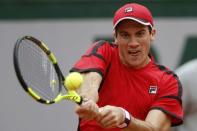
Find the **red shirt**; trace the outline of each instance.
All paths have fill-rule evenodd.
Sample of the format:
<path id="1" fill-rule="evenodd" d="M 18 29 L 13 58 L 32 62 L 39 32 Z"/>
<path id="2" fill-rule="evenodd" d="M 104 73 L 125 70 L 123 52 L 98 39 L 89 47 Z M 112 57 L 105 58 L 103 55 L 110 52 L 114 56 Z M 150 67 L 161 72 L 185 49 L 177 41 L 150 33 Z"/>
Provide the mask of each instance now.
<path id="1" fill-rule="evenodd" d="M 103 78 L 99 91 L 99 98 L 98 105 L 101 107 L 107 105 L 111 105 L 121 107 L 125 109 L 134 117 L 143 120 L 145 120 L 148 112 L 152 109 L 157 109 L 162 111 L 168 115 L 171 118 L 172 126 L 178 125 L 182 123 L 183 117 L 182 102 L 181 98 L 182 94 L 182 88 L 180 83 L 176 75 L 171 71 L 165 67 L 157 64 L 152 61 L 146 66 L 140 69 L 133 69 L 126 66 L 122 64 L 119 58 L 118 49 L 118 45 L 108 43 L 108 42 L 101 41 L 94 44 L 86 53 L 74 66 L 70 71 L 88 72 L 95 71 L 101 74 Z M 121 131 L 118 128 L 114 129 L 104 129 L 99 126 L 95 121 L 80 121 L 80 131 Z"/>

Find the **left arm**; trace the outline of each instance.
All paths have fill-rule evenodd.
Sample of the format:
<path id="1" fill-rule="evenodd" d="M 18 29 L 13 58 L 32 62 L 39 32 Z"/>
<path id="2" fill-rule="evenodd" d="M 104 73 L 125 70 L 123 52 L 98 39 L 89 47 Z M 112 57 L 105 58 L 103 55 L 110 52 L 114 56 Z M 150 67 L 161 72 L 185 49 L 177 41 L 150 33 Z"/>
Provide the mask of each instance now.
<path id="1" fill-rule="evenodd" d="M 170 131 L 171 123 L 171 122 L 167 115 L 161 111 L 159 110 L 151 110 L 148 114 L 145 120 L 146 121 L 143 121 L 131 116 L 131 120 L 128 126 L 127 127 L 122 129 L 122 131 L 160 131 Z M 106 128 L 111 128 L 119 126 L 120 124 L 124 122 L 125 116 L 124 112 L 120 107 L 110 106 L 106 106 L 101 108 L 100 109 L 100 116 L 97 120 L 101 125 L 102 126 Z"/>
<path id="2" fill-rule="evenodd" d="M 167 115 L 161 111 L 159 110 L 151 110 L 148 114 L 145 120 L 146 121 L 142 121 L 133 117 L 132 116 L 131 121 L 128 127 L 122 130 L 125 131 L 132 131 L 136 130 L 141 131 L 170 131 L 171 123 L 171 122 Z"/>

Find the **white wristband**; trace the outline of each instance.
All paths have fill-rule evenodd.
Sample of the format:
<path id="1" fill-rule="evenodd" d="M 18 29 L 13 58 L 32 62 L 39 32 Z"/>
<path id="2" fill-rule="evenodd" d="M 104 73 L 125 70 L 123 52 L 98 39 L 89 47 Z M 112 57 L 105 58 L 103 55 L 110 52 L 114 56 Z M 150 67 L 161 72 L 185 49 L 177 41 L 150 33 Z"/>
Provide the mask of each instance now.
<path id="1" fill-rule="evenodd" d="M 123 108 L 120 108 L 123 110 L 125 119 L 124 118 L 124 122 L 117 127 L 119 128 L 126 128 L 129 124 L 131 120 L 131 117 L 129 112 Z"/>

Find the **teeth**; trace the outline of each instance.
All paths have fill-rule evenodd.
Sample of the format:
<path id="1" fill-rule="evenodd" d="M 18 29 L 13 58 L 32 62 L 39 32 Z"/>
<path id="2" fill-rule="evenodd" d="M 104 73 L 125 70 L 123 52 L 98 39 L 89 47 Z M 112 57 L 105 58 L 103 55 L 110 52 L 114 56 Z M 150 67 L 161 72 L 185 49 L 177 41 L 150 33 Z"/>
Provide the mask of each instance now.
<path id="1" fill-rule="evenodd" d="M 139 51 L 128 51 L 128 53 L 137 53 Z"/>

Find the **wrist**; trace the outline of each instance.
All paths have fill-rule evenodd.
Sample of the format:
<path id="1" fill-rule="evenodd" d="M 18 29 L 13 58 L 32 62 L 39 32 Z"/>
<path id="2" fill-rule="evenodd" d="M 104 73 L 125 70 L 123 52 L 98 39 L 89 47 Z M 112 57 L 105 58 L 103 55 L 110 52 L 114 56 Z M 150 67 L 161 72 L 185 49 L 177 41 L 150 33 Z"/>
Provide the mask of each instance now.
<path id="1" fill-rule="evenodd" d="M 129 112 L 123 108 L 120 109 L 124 112 L 124 119 L 123 123 L 122 123 L 116 127 L 120 128 L 124 128 L 128 127 L 131 121 L 131 116 Z"/>

